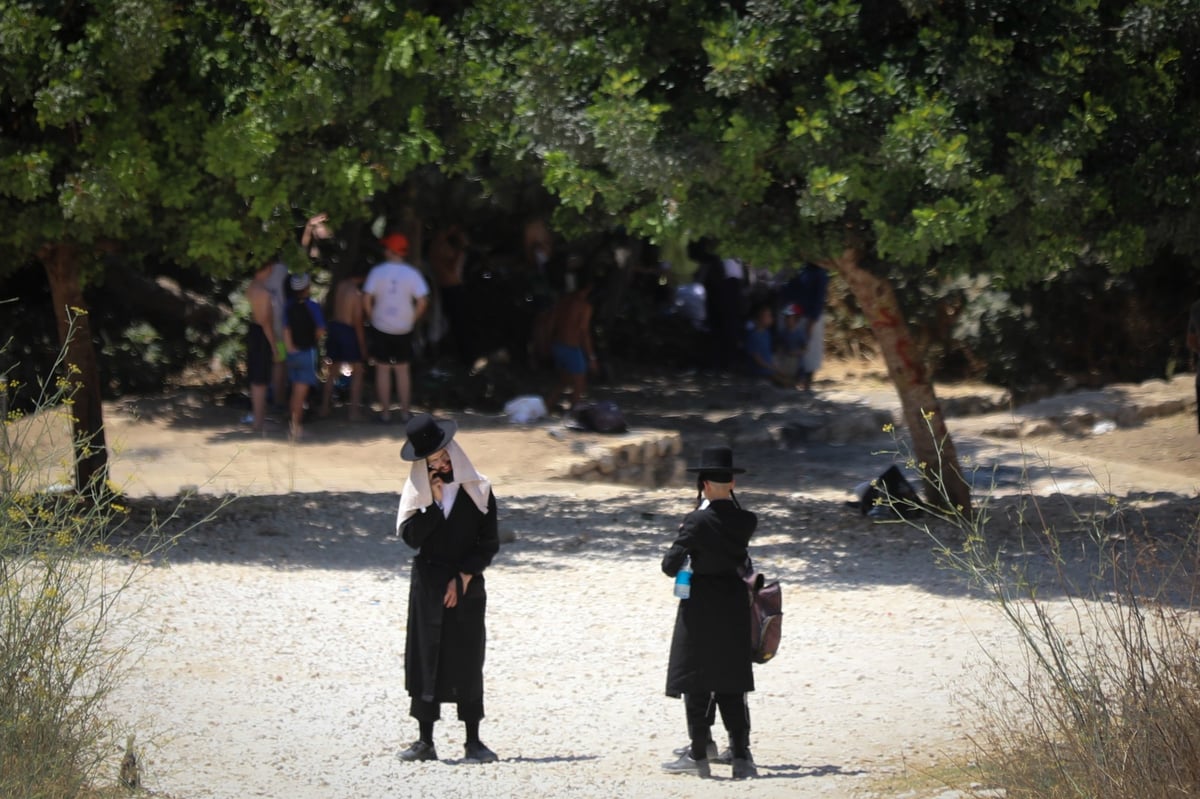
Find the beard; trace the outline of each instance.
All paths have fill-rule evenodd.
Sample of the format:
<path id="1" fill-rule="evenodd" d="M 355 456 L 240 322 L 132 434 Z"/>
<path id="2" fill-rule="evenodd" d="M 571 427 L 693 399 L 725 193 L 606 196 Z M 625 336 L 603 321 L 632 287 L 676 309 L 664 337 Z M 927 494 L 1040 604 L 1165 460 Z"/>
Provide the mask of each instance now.
<path id="1" fill-rule="evenodd" d="M 430 476 L 436 475 L 444 484 L 454 483 L 454 475 L 453 468 L 449 467 L 443 471 L 434 470 L 430 470 Z"/>

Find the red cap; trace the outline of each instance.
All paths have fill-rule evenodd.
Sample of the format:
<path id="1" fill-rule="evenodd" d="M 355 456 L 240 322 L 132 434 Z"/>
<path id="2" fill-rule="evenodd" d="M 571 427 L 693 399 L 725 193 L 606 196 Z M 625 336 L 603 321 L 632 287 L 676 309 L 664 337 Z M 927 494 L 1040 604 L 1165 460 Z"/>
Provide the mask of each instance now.
<path id="1" fill-rule="evenodd" d="M 408 240 L 402 233 L 390 233 L 379 240 L 381 245 L 387 250 L 402 255 L 406 255 L 408 250 Z"/>

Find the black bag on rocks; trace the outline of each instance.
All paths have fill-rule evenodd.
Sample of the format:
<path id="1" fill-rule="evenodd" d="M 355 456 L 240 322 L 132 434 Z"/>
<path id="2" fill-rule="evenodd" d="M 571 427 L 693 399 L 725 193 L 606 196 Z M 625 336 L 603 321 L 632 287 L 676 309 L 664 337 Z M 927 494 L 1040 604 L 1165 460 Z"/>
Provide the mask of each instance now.
<path id="1" fill-rule="evenodd" d="M 611 401 L 600 401 L 583 405 L 574 410 L 573 423 L 568 425 L 576 429 L 600 433 L 622 433 L 628 430 L 627 424 L 619 407 Z"/>

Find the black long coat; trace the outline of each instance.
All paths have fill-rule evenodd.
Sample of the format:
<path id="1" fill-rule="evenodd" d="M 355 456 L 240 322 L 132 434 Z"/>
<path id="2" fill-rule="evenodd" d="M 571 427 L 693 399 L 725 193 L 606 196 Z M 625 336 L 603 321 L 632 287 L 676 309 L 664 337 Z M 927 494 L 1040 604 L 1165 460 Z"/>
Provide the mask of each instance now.
<path id="1" fill-rule="evenodd" d="M 662 571 L 673 577 L 690 555 L 693 573 L 690 598 L 679 601 L 669 658 L 666 694 L 674 697 L 689 693 L 742 693 L 754 690 L 750 637 L 749 594 L 740 574 L 747 561 L 749 540 L 757 524 L 756 515 L 740 508 L 732 500 L 719 500 L 686 515 L 678 536 L 663 558 Z"/>
<path id="2" fill-rule="evenodd" d="M 495 495 L 489 494 L 487 514 L 481 513 L 466 492 L 460 489 L 448 517 L 434 504 L 408 518 L 401 526 L 402 539 L 419 552 L 414 558 L 409 593 L 405 660 L 406 688 L 410 695 L 427 702 L 457 702 L 477 700 L 483 696 L 483 670 L 486 640 L 485 622 L 486 590 L 483 572 L 499 549 Z M 455 608 L 444 608 L 443 600 L 448 582 L 461 572 L 474 575 Z"/>

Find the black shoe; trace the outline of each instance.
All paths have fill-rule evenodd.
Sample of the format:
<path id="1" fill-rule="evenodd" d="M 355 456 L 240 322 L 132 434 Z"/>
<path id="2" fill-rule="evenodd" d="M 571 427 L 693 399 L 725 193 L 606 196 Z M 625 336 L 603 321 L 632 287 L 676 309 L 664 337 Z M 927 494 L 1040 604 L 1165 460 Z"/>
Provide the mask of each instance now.
<path id="1" fill-rule="evenodd" d="M 693 774 L 702 778 L 709 778 L 711 774 L 708 759 L 697 760 L 691 757 L 690 750 L 686 753 L 680 756 L 678 760 L 663 764 L 662 768 L 664 772 L 675 774 Z"/>
<path id="2" fill-rule="evenodd" d="M 745 758 L 732 758 L 732 779 L 736 780 L 757 777 L 758 775 L 757 769 L 751 754 L 748 751 Z"/>
<path id="3" fill-rule="evenodd" d="M 402 751 L 397 755 L 399 759 L 409 762 L 418 761 L 432 761 L 438 759 L 434 744 L 417 739 L 407 749 Z"/>
<path id="4" fill-rule="evenodd" d="M 483 743 L 479 741 L 465 743 L 465 751 L 464 762 L 473 763 L 492 763 L 498 761 L 498 756 Z"/>
<path id="5" fill-rule="evenodd" d="M 727 749 L 719 756 L 717 747 L 714 741 L 710 740 L 707 745 L 706 750 L 706 755 L 709 761 L 719 763 L 729 764 L 730 760 L 729 750 Z M 690 743 L 671 751 L 673 755 L 680 756 L 689 755 L 691 751 Z M 723 760 L 719 759 L 722 755 L 726 758 Z"/>

